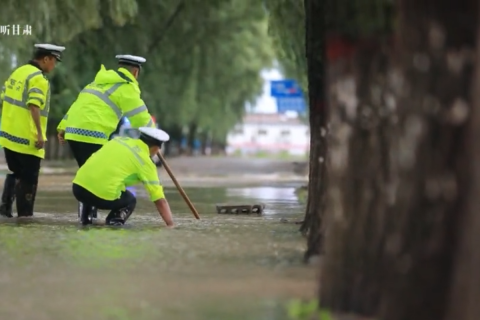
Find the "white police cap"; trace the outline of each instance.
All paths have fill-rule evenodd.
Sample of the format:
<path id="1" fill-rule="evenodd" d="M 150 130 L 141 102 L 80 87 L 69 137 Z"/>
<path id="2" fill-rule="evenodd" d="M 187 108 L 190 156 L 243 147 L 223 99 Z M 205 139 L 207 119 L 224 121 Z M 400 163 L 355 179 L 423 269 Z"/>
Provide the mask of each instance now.
<path id="1" fill-rule="evenodd" d="M 164 131 L 156 128 L 148 127 L 140 127 L 139 129 L 140 133 L 145 135 L 153 139 L 161 142 L 165 142 L 169 141 L 169 135 Z"/>
<path id="2" fill-rule="evenodd" d="M 37 52 L 43 52 L 53 56 L 59 61 L 61 61 L 61 54 L 65 49 L 65 47 L 51 44 L 35 44 L 34 47 L 35 47 Z"/>
<path id="3" fill-rule="evenodd" d="M 141 67 L 142 64 L 146 62 L 146 59 L 142 57 L 138 56 L 130 55 L 117 55 L 116 58 L 116 60 L 117 58 L 119 63 L 122 63 L 135 66 L 137 67 Z"/>

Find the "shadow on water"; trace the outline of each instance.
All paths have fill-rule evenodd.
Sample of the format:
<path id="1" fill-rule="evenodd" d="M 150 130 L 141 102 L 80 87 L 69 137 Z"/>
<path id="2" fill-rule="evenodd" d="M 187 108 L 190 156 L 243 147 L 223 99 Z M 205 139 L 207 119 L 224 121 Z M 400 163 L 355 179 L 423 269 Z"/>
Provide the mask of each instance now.
<path id="1" fill-rule="evenodd" d="M 300 264 L 305 242 L 298 232 L 298 226 L 281 223 L 279 218 L 300 219 L 305 211 L 294 195 L 295 185 L 285 185 L 249 188 L 187 188 L 186 191 L 200 213 L 202 220 L 196 221 L 175 189 L 167 188 L 166 193 L 176 219 L 177 229 L 166 229 L 142 189 L 136 189 L 138 205 L 127 226 L 120 228 L 103 226 L 103 222 L 106 212 L 99 212 L 100 218 L 92 227 L 82 227 L 77 224 L 76 203 L 69 191 L 56 191 L 40 192 L 37 196 L 36 217 L 26 219 L 0 219 L 0 319 L 169 319 L 285 319 L 283 304 L 289 297 L 310 297 L 315 291 L 314 269 Z M 265 215 L 260 216 L 217 215 L 214 203 L 233 203 L 266 203 Z"/>

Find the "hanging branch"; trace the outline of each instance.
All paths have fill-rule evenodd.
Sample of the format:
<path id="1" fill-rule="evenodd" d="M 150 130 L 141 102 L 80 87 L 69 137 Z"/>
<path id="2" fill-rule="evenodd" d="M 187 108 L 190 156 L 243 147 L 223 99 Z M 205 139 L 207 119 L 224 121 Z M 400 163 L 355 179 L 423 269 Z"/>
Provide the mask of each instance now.
<path id="1" fill-rule="evenodd" d="M 163 39 L 166 33 L 169 29 L 175 20 L 178 16 L 180 12 L 184 9 L 185 5 L 184 1 L 181 1 L 177 6 L 175 10 L 171 16 L 168 19 L 163 28 L 162 32 L 158 33 L 157 37 L 152 42 L 148 49 L 148 52 L 152 52 L 160 43 Z"/>

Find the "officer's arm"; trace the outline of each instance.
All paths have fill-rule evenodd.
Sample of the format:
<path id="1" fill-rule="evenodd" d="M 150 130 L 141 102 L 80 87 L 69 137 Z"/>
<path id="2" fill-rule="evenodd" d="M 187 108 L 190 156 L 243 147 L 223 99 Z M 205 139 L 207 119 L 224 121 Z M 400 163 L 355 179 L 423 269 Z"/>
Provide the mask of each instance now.
<path id="1" fill-rule="evenodd" d="M 41 135 L 42 133 L 40 121 L 40 110 L 42 110 L 46 107 L 49 84 L 47 80 L 42 76 L 40 75 L 35 77 L 30 81 L 30 85 L 27 92 L 28 96 L 27 100 L 27 104 L 29 108 L 37 130 L 37 135 Z"/>
<path id="2" fill-rule="evenodd" d="M 63 144 L 65 143 L 65 132 L 67 125 L 68 116 L 68 112 L 66 113 L 57 127 L 57 133 L 58 131 L 57 137 L 60 143 Z"/>
<path id="3" fill-rule="evenodd" d="M 120 104 L 123 114 L 123 116 L 128 118 L 132 127 L 132 128 L 147 127 L 154 127 L 154 124 L 152 118 L 144 101 L 139 96 L 137 97 L 127 98 L 122 101 L 121 106 Z"/>
<path id="4" fill-rule="evenodd" d="M 144 164 L 140 169 L 140 178 L 150 196 L 150 200 L 154 203 L 160 215 L 168 227 L 173 227 L 174 224 L 171 211 L 167 200 L 164 194 L 163 188 L 160 184 L 156 168 L 152 161 L 147 164 Z"/>
<path id="5" fill-rule="evenodd" d="M 36 127 L 37 133 L 38 136 L 42 135 L 41 125 L 40 120 L 40 111 L 39 107 L 32 104 L 29 104 L 30 111 Z"/>
<path id="6" fill-rule="evenodd" d="M 155 201 L 154 203 L 157 209 L 157 210 L 168 227 L 173 227 L 174 225 L 171 210 L 168 202 L 166 198 L 165 198 Z"/>
<path id="7" fill-rule="evenodd" d="M 68 112 L 67 112 L 57 127 L 57 132 L 65 131 L 67 124 L 68 116 Z"/>

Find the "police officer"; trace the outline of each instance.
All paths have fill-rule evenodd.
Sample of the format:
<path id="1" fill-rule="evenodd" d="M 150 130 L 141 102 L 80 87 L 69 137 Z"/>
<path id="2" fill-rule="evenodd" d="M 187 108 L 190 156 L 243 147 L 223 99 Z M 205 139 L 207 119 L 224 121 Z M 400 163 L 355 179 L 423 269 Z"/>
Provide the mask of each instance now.
<path id="1" fill-rule="evenodd" d="M 139 85 L 137 81 L 142 65 L 146 62 L 146 58 L 130 55 L 117 55 L 119 70 L 108 70 L 102 65 L 93 82 L 86 86 L 80 93 L 57 128 L 60 142 L 67 141 L 79 167 L 83 165 L 91 155 L 97 151 L 108 141 L 110 136 L 116 129 L 122 117 L 128 117 L 133 128 L 146 127 L 154 127 L 153 122 L 146 106 L 140 95 Z M 79 202 L 79 217 L 82 210 L 82 204 Z M 96 208 L 90 208 L 93 212 L 94 217 L 96 217 Z"/>
<path id="2" fill-rule="evenodd" d="M 4 149 L 6 161 L 10 172 L 6 177 L 0 207 L 0 215 L 12 217 L 13 209 L 13 203 L 16 198 L 18 216 L 32 216 L 41 162 L 45 155 L 44 145 L 46 140 L 46 129 L 50 105 L 50 85 L 45 75 L 54 69 L 57 61 L 61 61 L 61 54 L 66 48 L 50 44 L 36 44 L 33 59 L 26 64 L 16 69 L 6 81 L 0 97 L 3 102 L 2 107 L 2 120 L 0 128 L 0 144 Z"/>
<path id="3" fill-rule="evenodd" d="M 124 137 L 118 137 L 106 143 L 99 151 L 92 155 L 78 171 L 73 181 L 72 191 L 78 201 L 84 203 L 80 221 L 85 225 L 92 223 L 91 212 L 87 209 L 92 206 L 100 209 L 111 210 L 106 219 L 106 225 L 123 225 L 135 209 L 136 199 L 134 195 L 125 188 L 142 182 L 150 196 L 150 200 L 155 204 L 157 209 L 167 226 L 172 227 L 173 223 L 171 211 L 164 194 L 163 187 L 160 185 L 156 167 L 151 159 L 159 150 L 164 142 L 169 140 L 169 135 L 160 129 L 145 127 L 139 129 L 140 135 L 139 139 Z"/>

